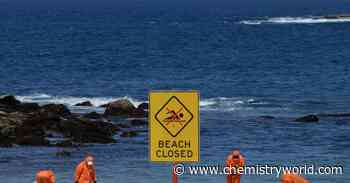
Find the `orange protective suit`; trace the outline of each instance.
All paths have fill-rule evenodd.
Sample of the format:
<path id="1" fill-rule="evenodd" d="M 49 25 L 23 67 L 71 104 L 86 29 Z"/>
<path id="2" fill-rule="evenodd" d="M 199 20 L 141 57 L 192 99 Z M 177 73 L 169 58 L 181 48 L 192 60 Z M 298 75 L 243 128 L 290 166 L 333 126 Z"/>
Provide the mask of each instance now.
<path id="1" fill-rule="evenodd" d="M 239 159 L 230 159 L 226 160 L 226 166 L 229 167 L 236 167 L 236 170 L 237 172 L 239 167 L 244 167 L 245 163 L 245 157 L 244 159 L 243 155 L 239 155 Z M 229 174 L 231 175 L 227 175 L 227 183 L 240 183 L 240 179 L 241 175 L 239 174 Z M 234 173 L 233 171 L 232 173 Z"/>
<path id="2" fill-rule="evenodd" d="M 292 173 L 284 173 L 286 174 L 282 175 L 281 179 L 281 183 L 311 183 L 303 177 Z"/>
<path id="3" fill-rule="evenodd" d="M 55 177 L 54 173 L 50 170 L 41 170 L 43 171 L 39 171 L 36 176 L 36 183 L 55 183 Z"/>
<path id="4" fill-rule="evenodd" d="M 83 161 L 76 167 L 75 178 L 75 182 L 78 183 L 92 183 L 96 181 L 96 174 L 94 166 L 88 166 L 86 162 L 84 161 Z"/>

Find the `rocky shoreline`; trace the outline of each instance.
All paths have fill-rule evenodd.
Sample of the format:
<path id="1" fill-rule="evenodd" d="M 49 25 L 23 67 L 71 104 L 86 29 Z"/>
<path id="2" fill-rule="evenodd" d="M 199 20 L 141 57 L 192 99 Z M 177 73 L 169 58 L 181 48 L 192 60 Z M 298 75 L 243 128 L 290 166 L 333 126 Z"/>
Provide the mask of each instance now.
<path id="1" fill-rule="evenodd" d="M 130 126 L 110 120 L 110 118 L 118 117 L 124 119 L 129 118 L 133 118 L 130 125 L 147 125 L 146 117 L 148 104 L 141 104 L 140 107 L 136 107 L 129 101 L 125 99 L 115 101 L 104 105 L 106 109 L 104 114 L 93 112 L 86 114 L 80 114 L 72 113 L 64 104 L 54 104 L 40 105 L 37 103 L 22 103 L 13 96 L 6 96 L 0 99 L 0 147 L 12 147 L 15 145 L 42 146 L 54 146 L 67 147 L 80 146 L 89 143 L 99 143 L 103 144 L 110 143 L 116 143 L 115 135 L 121 133 L 120 137 L 131 137 L 137 135 L 137 132 L 128 130 Z M 89 102 L 83 102 L 77 106 L 89 106 Z M 62 139 L 56 142 L 50 139 Z"/>
<path id="2" fill-rule="evenodd" d="M 105 144 L 110 143 L 116 143 L 116 134 L 121 138 L 133 137 L 139 134 L 133 127 L 147 126 L 148 103 L 143 103 L 136 107 L 128 99 L 121 99 L 99 106 L 105 108 L 104 114 L 93 112 L 81 114 L 71 112 L 68 107 L 62 104 L 52 104 L 40 105 L 37 103 L 25 103 L 18 100 L 13 96 L 5 96 L 0 99 L 0 147 L 12 147 L 15 145 L 40 146 L 73 147 L 83 146 L 84 144 L 93 143 Z M 350 117 L 350 113 L 323 113 L 319 114 L 311 114 L 292 119 L 291 120 L 295 122 L 306 123 L 315 123 L 319 122 L 321 118 L 337 118 Z M 258 116 L 257 121 L 272 121 L 278 117 L 273 116 Z M 94 107 L 88 100 L 77 104 L 74 106 Z M 128 121 L 128 125 L 118 121 Z"/>

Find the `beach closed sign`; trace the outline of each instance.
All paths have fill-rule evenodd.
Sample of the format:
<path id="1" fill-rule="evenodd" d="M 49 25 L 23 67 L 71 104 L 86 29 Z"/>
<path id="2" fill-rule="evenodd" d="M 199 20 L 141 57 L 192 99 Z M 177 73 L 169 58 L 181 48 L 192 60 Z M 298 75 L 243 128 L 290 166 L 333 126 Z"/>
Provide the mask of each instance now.
<path id="1" fill-rule="evenodd" d="M 162 162 L 195 162 L 199 161 L 199 93 L 196 91 L 152 91 L 149 95 L 149 128 L 150 132 L 149 153 L 151 161 Z"/>

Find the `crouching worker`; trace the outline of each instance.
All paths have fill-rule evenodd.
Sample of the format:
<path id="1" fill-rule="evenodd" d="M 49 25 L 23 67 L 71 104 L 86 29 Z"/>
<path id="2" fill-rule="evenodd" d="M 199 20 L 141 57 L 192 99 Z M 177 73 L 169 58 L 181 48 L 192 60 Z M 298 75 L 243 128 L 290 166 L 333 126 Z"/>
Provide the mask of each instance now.
<path id="1" fill-rule="evenodd" d="M 76 168 L 75 177 L 75 183 L 96 183 L 96 174 L 94 164 L 94 159 L 92 155 L 86 155 L 85 159 L 81 162 L 79 164 Z"/>
<path id="2" fill-rule="evenodd" d="M 293 173 L 287 172 L 285 172 L 283 176 L 282 174 L 280 181 L 281 179 L 281 183 L 311 183 L 303 177 Z"/>
<path id="3" fill-rule="evenodd" d="M 43 171 L 39 171 L 36 175 L 36 183 L 55 183 L 55 176 L 53 172 L 54 171 L 48 170 L 41 170 Z"/>
<path id="4" fill-rule="evenodd" d="M 243 155 L 241 154 L 239 150 L 233 150 L 228 156 L 226 161 L 226 165 L 230 170 L 231 171 L 227 172 L 231 174 L 227 175 L 227 183 L 240 183 L 240 179 L 241 175 L 242 174 L 239 174 L 244 172 L 239 172 L 239 169 L 241 169 L 244 167 L 245 163 L 245 159 Z"/>

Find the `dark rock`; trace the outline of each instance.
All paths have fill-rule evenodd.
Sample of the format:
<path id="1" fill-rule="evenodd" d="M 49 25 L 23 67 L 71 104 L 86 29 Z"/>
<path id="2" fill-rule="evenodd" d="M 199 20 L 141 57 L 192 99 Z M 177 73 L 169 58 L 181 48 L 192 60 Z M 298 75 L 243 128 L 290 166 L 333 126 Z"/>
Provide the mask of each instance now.
<path id="1" fill-rule="evenodd" d="M 0 132 L 2 136 L 6 136 L 12 143 L 22 145 L 45 146 L 50 143 L 45 139 L 45 123 L 48 122 L 43 120 L 41 121 L 36 119 L 31 117 L 33 116 L 28 114 L 17 112 L 15 113 L 11 113 L 6 116 L 0 116 Z"/>
<path id="2" fill-rule="evenodd" d="M 119 136 L 124 137 L 134 137 L 138 135 L 137 132 L 133 131 L 124 131 L 126 132 L 121 132 L 123 133 Z"/>
<path id="3" fill-rule="evenodd" d="M 84 106 L 91 107 L 94 105 L 89 101 L 85 101 L 80 103 L 75 104 L 75 106 Z"/>
<path id="4" fill-rule="evenodd" d="M 138 109 L 136 109 L 130 114 L 129 115 L 129 116 L 136 117 L 146 117 L 148 113 L 142 109 L 136 108 Z"/>
<path id="5" fill-rule="evenodd" d="M 9 126 L 1 126 L 0 129 L 0 134 L 5 137 L 15 137 L 16 131 L 16 127 L 11 125 L 7 125 Z"/>
<path id="6" fill-rule="evenodd" d="M 41 137 L 45 137 L 46 134 L 44 130 L 44 126 L 41 126 L 41 123 L 32 124 L 32 121 L 29 122 L 25 121 L 24 121 L 22 125 L 16 126 L 16 136 L 17 138 L 26 137 L 36 136 Z"/>
<path id="7" fill-rule="evenodd" d="M 71 139 L 71 142 L 65 142 L 61 144 L 57 144 L 57 146 L 71 146 L 77 143 L 113 143 L 117 142 L 112 137 L 120 130 L 119 126 L 112 123 L 102 121 L 99 119 L 93 121 L 87 118 L 81 118 L 70 113 L 70 112 L 64 105 L 50 104 L 39 108 L 41 109 L 32 113 L 14 112 L 9 113 L 1 111 L 0 114 L 0 146 L 10 146 L 13 144 L 37 146 L 50 146 L 49 142 L 46 138 L 49 134 L 55 133 L 59 134 L 63 137 Z M 89 114 L 96 117 L 101 115 Z"/>
<path id="8" fill-rule="evenodd" d="M 92 112 L 85 114 L 83 117 L 91 119 L 101 119 L 102 117 L 102 115 L 96 112 Z"/>
<path id="9" fill-rule="evenodd" d="M 41 112 L 44 113 L 50 113 L 62 116 L 66 116 L 71 115 L 71 113 L 67 107 L 65 105 L 61 104 L 48 104 L 41 107 Z"/>
<path id="10" fill-rule="evenodd" d="M 42 110 L 38 111 L 40 112 L 32 113 L 29 118 L 28 121 L 33 121 L 35 123 L 40 121 L 42 123 L 49 124 L 48 120 L 49 121 L 56 121 L 54 122 L 60 121 L 63 116 L 62 116 L 56 113 L 51 112 Z M 68 117 L 66 116 L 64 116 L 64 117 Z"/>
<path id="11" fill-rule="evenodd" d="M 62 133 L 66 136 L 64 137 L 72 138 L 74 142 L 85 143 L 113 143 L 117 142 L 113 139 L 113 135 L 120 129 L 118 127 L 111 123 L 104 122 L 98 121 L 92 121 L 81 119 L 71 118 L 73 119 L 63 120 L 60 122 L 60 126 Z"/>
<path id="12" fill-rule="evenodd" d="M 130 122 L 132 126 L 142 126 L 147 124 L 147 121 L 146 120 L 136 119 L 132 119 L 134 120 L 130 120 L 132 121 Z"/>
<path id="13" fill-rule="evenodd" d="M 105 108 L 110 104 L 108 103 L 106 104 L 101 105 L 98 107 L 101 107 Z"/>
<path id="14" fill-rule="evenodd" d="M 13 144 L 15 144 L 15 142 L 17 127 L 22 124 L 22 118 L 24 118 L 25 117 L 21 115 L 16 113 L 11 113 L 1 112 L 0 119 L 0 147 L 12 147 Z"/>
<path id="15" fill-rule="evenodd" d="M 11 106 L 17 105 L 21 103 L 19 100 L 18 100 L 13 96 L 6 96 L 2 98 L 0 98 L 0 104 Z"/>
<path id="16" fill-rule="evenodd" d="M 11 141 L 12 140 L 5 139 L 1 139 L 0 142 L 0 147 L 3 148 L 9 148 L 13 147 L 13 145 Z"/>
<path id="17" fill-rule="evenodd" d="M 38 111 L 40 108 L 39 104 L 35 103 L 22 103 L 16 106 L 17 111 L 24 112 L 26 113 Z"/>
<path id="18" fill-rule="evenodd" d="M 30 146 L 49 146 L 50 142 L 43 137 L 41 136 L 24 136 L 22 137 L 17 137 L 16 142 L 16 144 Z"/>
<path id="19" fill-rule="evenodd" d="M 115 116 L 128 116 L 132 114 L 135 110 L 136 109 L 135 107 L 129 100 L 125 99 L 120 99 L 122 100 L 119 100 L 109 103 L 108 106 L 107 106 L 104 114 L 106 115 Z"/>
<path id="20" fill-rule="evenodd" d="M 309 115 L 305 116 L 295 119 L 296 122 L 318 122 L 319 120 L 319 118 L 315 115 Z"/>
<path id="21" fill-rule="evenodd" d="M 6 148 L 13 147 L 13 139 L 12 139 L 7 136 L 2 135 L 0 131 L 0 147 Z"/>
<path id="22" fill-rule="evenodd" d="M 137 108 L 140 109 L 144 110 L 148 110 L 149 106 L 149 104 L 147 103 L 141 103 L 140 106 L 139 104 Z"/>
<path id="23" fill-rule="evenodd" d="M 41 108 L 40 107 L 37 103 L 18 103 L 20 104 L 10 105 L 0 104 L 0 110 L 2 110 L 9 113 L 16 112 L 21 112 L 28 113 L 37 111 Z"/>
<path id="24" fill-rule="evenodd" d="M 6 96 L 0 99 L 0 110 L 7 112 L 31 112 L 39 110 L 40 106 L 36 103 L 22 103 L 13 96 Z"/>

